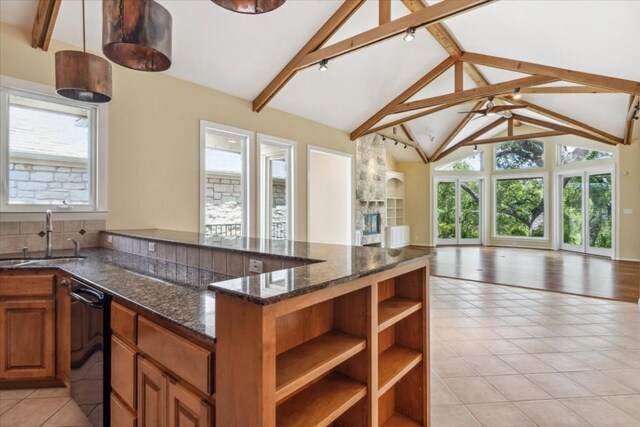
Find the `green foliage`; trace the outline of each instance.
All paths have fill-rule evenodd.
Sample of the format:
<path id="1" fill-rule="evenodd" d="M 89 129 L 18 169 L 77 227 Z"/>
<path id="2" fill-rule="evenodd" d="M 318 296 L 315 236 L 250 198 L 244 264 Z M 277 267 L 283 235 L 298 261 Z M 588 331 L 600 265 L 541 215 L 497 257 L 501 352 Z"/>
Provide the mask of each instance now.
<path id="1" fill-rule="evenodd" d="M 524 178 L 522 179 L 499 179 L 496 183 L 496 229 L 497 235 L 502 236 L 544 237 L 544 187 L 542 178 Z"/>
<path id="2" fill-rule="evenodd" d="M 480 237 L 479 219 L 480 215 L 479 206 L 479 182 L 464 182 L 461 184 L 460 205 L 460 234 L 462 238 L 469 239 L 476 239 Z M 439 182 L 437 189 L 438 223 L 438 238 L 443 239 L 452 239 L 456 237 L 456 216 L 455 207 L 456 203 L 455 194 L 456 184 L 453 182 Z"/>
<path id="3" fill-rule="evenodd" d="M 519 141 L 511 141 L 501 144 L 496 147 L 496 169 L 501 170 L 521 169 L 530 168 L 538 168 L 544 166 L 544 144 L 542 141 L 530 140 L 521 140 Z"/>

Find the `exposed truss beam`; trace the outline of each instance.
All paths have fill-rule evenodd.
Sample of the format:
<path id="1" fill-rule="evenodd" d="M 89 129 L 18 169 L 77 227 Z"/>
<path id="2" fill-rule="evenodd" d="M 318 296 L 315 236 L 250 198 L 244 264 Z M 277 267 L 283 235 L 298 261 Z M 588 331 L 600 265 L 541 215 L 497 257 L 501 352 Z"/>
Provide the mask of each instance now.
<path id="1" fill-rule="evenodd" d="M 454 65 L 454 91 L 457 92 L 461 92 L 464 90 L 463 73 L 463 63 L 459 61 L 455 61 L 457 62 Z"/>
<path id="2" fill-rule="evenodd" d="M 463 146 L 468 142 L 476 139 L 483 135 L 490 130 L 504 123 L 507 119 L 501 116 L 500 118 L 492 122 L 485 126 L 466 138 L 465 138 L 458 142 L 454 145 L 441 152 L 438 156 L 431 156 L 436 161 L 446 156 L 459 148 Z"/>
<path id="3" fill-rule="evenodd" d="M 31 44 L 33 48 L 40 48 L 44 51 L 48 50 L 59 10 L 61 4 L 61 0 L 40 0 L 37 9 L 32 31 L 32 35 Z"/>
<path id="4" fill-rule="evenodd" d="M 514 120 L 512 117 L 508 119 L 508 123 L 507 134 L 509 136 L 513 136 L 514 134 L 513 128 L 514 126 Z"/>
<path id="5" fill-rule="evenodd" d="M 534 63 L 525 62 L 516 60 L 468 52 L 464 52 L 461 57 L 461 60 L 479 65 L 494 67 L 527 74 L 543 75 L 570 82 L 602 88 L 635 95 L 640 95 L 640 82 L 565 69 Z"/>
<path id="6" fill-rule="evenodd" d="M 387 23 L 390 22 L 391 18 L 391 0 L 379 0 L 379 25 L 382 25 Z"/>
<path id="7" fill-rule="evenodd" d="M 461 92 L 448 94 L 401 104 L 394 108 L 392 112 L 397 113 L 419 109 L 426 108 L 440 104 L 458 101 L 470 101 L 506 93 L 511 92 L 517 88 L 530 86 L 553 82 L 558 80 L 556 78 L 544 76 L 530 76 L 496 84 L 467 90 Z"/>
<path id="8" fill-rule="evenodd" d="M 520 93 L 523 94 L 587 94 L 610 93 L 615 93 L 617 92 L 607 89 L 589 86 L 548 86 L 546 87 L 535 87 L 521 88 Z"/>
<path id="9" fill-rule="evenodd" d="M 623 140 L 625 145 L 629 145 L 633 137 L 635 122 L 640 114 L 640 96 L 630 96 L 629 107 L 626 116 L 625 128 L 625 132 Z"/>
<path id="10" fill-rule="evenodd" d="M 478 145 L 496 143 L 502 142 L 523 140 L 541 138 L 563 135 L 565 135 L 569 132 L 559 131 L 554 130 L 552 131 L 547 131 L 524 134 L 514 135 L 510 135 L 499 137 L 475 140 L 466 142 L 464 145 L 468 146 L 471 145 Z"/>
<path id="11" fill-rule="evenodd" d="M 460 132 L 473 118 L 475 115 L 475 113 L 467 113 L 440 145 L 437 148 L 432 155 L 432 159 L 437 159 L 440 155 L 450 143 Z M 477 102 L 470 110 L 475 110 L 480 109 L 485 102 L 484 99 Z"/>
<path id="12" fill-rule="evenodd" d="M 318 49 L 326 43 L 358 9 L 363 4 L 365 0 L 345 0 L 343 3 L 329 19 L 310 39 L 258 96 L 253 102 L 253 110 L 257 112 L 261 111 L 266 105 L 296 73 L 299 62 L 309 53 Z"/>
<path id="13" fill-rule="evenodd" d="M 497 0 L 458 0 L 454 1 L 444 1 L 419 11 L 402 17 L 326 47 L 314 51 L 307 54 L 297 63 L 297 69 L 301 69 L 318 63 L 322 60 L 328 60 L 382 41 L 403 33 L 409 28 L 415 28 L 434 24 L 496 1 Z"/>
<path id="14" fill-rule="evenodd" d="M 367 120 L 352 132 L 350 136 L 353 141 L 364 134 L 374 125 L 387 115 L 399 104 L 405 101 L 414 95 L 431 82 L 448 70 L 455 62 L 454 58 L 449 57 L 428 72 L 422 77 Z"/>
<path id="15" fill-rule="evenodd" d="M 519 105 L 527 105 L 529 110 L 533 111 L 552 119 L 557 120 L 563 123 L 571 125 L 597 137 L 598 137 L 608 140 L 612 143 L 622 143 L 622 139 L 606 132 L 575 119 L 548 109 L 536 104 L 522 99 L 517 100 L 513 99 L 508 99 L 508 102 Z"/>
<path id="16" fill-rule="evenodd" d="M 584 131 L 578 129 L 557 124 L 513 113 L 513 118 L 521 121 L 521 122 L 535 125 L 545 127 L 549 129 L 561 131 L 581 137 L 604 143 L 610 145 L 616 145 L 616 143 L 610 141 L 593 135 Z"/>
<path id="17" fill-rule="evenodd" d="M 404 124 L 399 125 L 403 131 L 411 141 L 412 141 L 416 144 L 414 148 L 422 160 L 426 165 L 429 161 L 429 159 L 427 155 L 422 149 L 417 139 L 409 127 Z"/>

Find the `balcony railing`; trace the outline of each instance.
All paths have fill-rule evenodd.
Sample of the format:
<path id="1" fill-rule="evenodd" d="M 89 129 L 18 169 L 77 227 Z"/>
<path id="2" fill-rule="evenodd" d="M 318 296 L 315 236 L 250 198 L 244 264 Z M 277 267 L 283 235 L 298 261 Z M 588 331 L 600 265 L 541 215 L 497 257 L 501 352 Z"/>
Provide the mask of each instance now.
<path id="1" fill-rule="evenodd" d="M 241 224 L 207 224 L 205 228 L 205 232 L 207 236 L 234 237 L 239 237 L 241 234 Z M 282 240 L 287 238 L 287 222 L 273 222 L 271 226 L 271 239 Z"/>

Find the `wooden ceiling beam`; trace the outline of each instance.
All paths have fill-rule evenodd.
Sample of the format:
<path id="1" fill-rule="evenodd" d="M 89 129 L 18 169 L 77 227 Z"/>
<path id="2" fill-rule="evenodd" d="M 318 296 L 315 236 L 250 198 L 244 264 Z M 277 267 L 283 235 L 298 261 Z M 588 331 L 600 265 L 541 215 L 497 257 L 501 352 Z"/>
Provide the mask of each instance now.
<path id="1" fill-rule="evenodd" d="M 299 61 L 296 67 L 298 70 L 318 63 L 322 60 L 329 60 L 348 53 L 371 45 L 401 34 L 410 28 L 416 28 L 434 24 L 494 2 L 497 0 L 457 0 L 455 1 L 444 1 L 429 7 L 394 20 L 326 47 L 321 48 L 307 54 Z"/>
<path id="2" fill-rule="evenodd" d="M 31 44 L 33 48 L 41 48 L 44 52 L 48 50 L 52 36 L 61 3 L 61 0 L 40 0 L 38 4 L 33 26 L 32 31 Z"/>
<path id="3" fill-rule="evenodd" d="M 454 58 L 449 57 L 436 66 L 408 88 L 363 123 L 350 134 L 351 140 L 354 140 L 363 135 L 374 125 L 389 114 L 397 105 L 405 101 L 414 95 L 431 82 L 448 70 L 455 62 Z"/>
<path id="4" fill-rule="evenodd" d="M 379 0 L 379 25 L 382 25 L 387 23 L 390 22 L 391 18 L 391 0 Z"/>
<path id="5" fill-rule="evenodd" d="M 433 159 L 437 159 L 440 155 L 450 143 L 466 126 L 473 118 L 476 114 L 471 112 L 466 114 L 445 139 L 437 148 L 434 152 L 431 157 Z M 476 110 L 482 107 L 482 106 L 487 100 L 483 99 L 475 103 L 471 110 Z"/>
<path id="6" fill-rule="evenodd" d="M 464 89 L 463 65 L 464 65 L 461 61 L 457 61 L 454 65 L 454 91 L 457 92 L 462 92 Z"/>
<path id="7" fill-rule="evenodd" d="M 419 156 L 423 162 L 425 164 L 429 163 L 429 158 L 426 153 L 422 150 L 422 148 L 419 144 L 418 140 L 408 126 L 404 124 L 399 125 L 403 131 L 411 141 L 412 141 L 416 144 L 414 148 Z"/>
<path id="8" fill-rule="evenodd" d="M 502 117 L 497 120 L 482 128 L 473 134 L 450 147 L 445 150 L 436 158 L 434 158 L 434 161 L 440 160 L 458 149 L 462 147 L 469 141 L 474 140 L 485 133 L 494 128 L 504 123 L 507 119 Z"/>
<path id="9" fill-rule="evenodd" d="M 529 74 L 549 76 L 564 81 L 590 86 L 602 88 L 635 95 L 640 95 L 640 82 L 599 75 L 533 63 L 469 52 L 464 52 L 460 59 L 477 65 L 481 65 Z"/>
<path id="10" fill-rule="evenodd" d="M 613 143 L 619 143 L 623 142 L 622 138 L 613 135 L 575 119 L 548 109 L 528 101 L 521 99 L 516 100 L 509 97 L 508 102 L 518 105 L 526 105 L 529 110 L 533 111 L 552 119 L 557 120 L 563 123 L 571 125 L 595 136 L 608 140 Z"/>
<path id="11" fill-rule="evenodd" d="M 515 141 L 541 138 L 564 135 L 568 133 L 563 131 L 551 130 L 553 131 L 547 131 L 524 134 L 514 135 L 510 135 L 499 137 L 475 140 L 466 142 L 464 145 L 468 146 L 473 145 L 478 145 L 495 143 Z"/>
<path id="12" fill-rule="evenodd" d="M 365 0 L 345 0 L 343 3 L 329 19 L 308 41 L 279 73 L 253 101 L 253 111 L 260 112 L 266 105 L 284 86 L 295 74 L 298 69 L 297 65 L 307 54 L 320 48 L 327 42 L 358 9 L 363 4 Z"/>
<path id="13" fill-rule="evenodd" d="M 623 141 L 625 145 L 629 145 L 633 137 L 635 122 L 640 114 L 640 96 L 630 96 L 629 107 L 627 113 L 625 117 L 625 132 L 624 136 Z"/>
<path id="14" fill-rule="evenodd" d="M 513 113 L 513 118 L 518 120 L 522 122 L 543 127 L 554 130 L 563 131 L 567 133 L 571 134 L 588 139 L 604 143 L 610 145 L 615 145 L 617 144 L 606 139 L 593 135 L 582 130 L 553 123 Z"/>
<path id="15" fill-rule="evenodd" d="M 393 109 L 393 113 L 397 113 L 416 110 L 450 102 L 461 101 L 472 101 L 481 98 L 485 98 L 511 92 L 517 88 L 549 83 L 557 81 L 557 78 L 537 75 L 491 85 L 466 90 L 461 92 L 448 94 L 401 104 Z"/>
<path id="16" fill-rule="evenodd" d="M 520 93 L 523 94 L 588 94 L 611 93 L 615 93 L 617 92 L 607 89 L 589 86 L 548 86 L 546 87 L 533 87 L 521 88 Z"/>

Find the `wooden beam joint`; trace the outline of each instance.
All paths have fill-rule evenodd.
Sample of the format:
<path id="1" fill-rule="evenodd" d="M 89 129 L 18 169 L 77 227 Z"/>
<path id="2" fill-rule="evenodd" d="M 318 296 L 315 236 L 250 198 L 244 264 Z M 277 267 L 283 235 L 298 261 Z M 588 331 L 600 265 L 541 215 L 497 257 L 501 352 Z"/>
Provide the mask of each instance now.
<path id="1" fill-rule="evenodd" d="M 61 3 L 61 0 L 40 0 L 38 4 L 33 26 L 32 31 L 31 44 L 33 48 L 41 48 L 44 52 L 48 50 L 51 40 L 57 17 Z"/>

